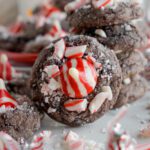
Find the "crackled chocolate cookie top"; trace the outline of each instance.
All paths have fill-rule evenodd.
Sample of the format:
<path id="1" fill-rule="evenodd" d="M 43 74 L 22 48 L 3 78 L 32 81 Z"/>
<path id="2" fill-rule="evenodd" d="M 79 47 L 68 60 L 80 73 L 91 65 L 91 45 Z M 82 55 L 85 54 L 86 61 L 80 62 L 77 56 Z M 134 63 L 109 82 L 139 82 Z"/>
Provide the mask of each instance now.
<path id="1" fill-rule="evenodd" d="M 66 37 L 56 41 L 47 48 L 42 51 L 33 68 L 32 78 L 31 85 L 33 93 L 33 98 L 36 104 L 41 108 L 52 118 L 60 122 L 67 124 L 71 126 L 76 126 L 91 122 L 97 119 L 106 112 L 109 108 L 113 106 L 118 96 L 120 90 L 121 80 L 121 70 L 118 62 L 113 51 L 109 50 L 102 45 L 94 38 L 89 37 L 80 35 L 82 36 L 76 36 Z"/>
<path id="2" fill-rule="evenodd" d="M 129 78 L 123 81 L 122 86 L 117 102 L 114 107 L 114 108 L 118 108 L 126 104 L 131 103 L 138 100 L 142 97 L 144 96 L 144 95 L 148 90 L 149 86 L 146 80 L 142 77 L 138 75 L 135 76 L 131 78 Z"/>
<path id="3" fill-rule="evenodd" d="M 103 44 L 112 49 L 116 51 L 125 51 L 123 52 L 129 51 L 133 51 L 134 49 L 144 47 L 147 43 L 147 39 L 146 34 L 145 34 L 141 31 L 139 27 L 132 23 L 125 23 L 123 24 L 116 25 L 101 27 L 102 28 L 98 28 L 80 29 L 74 29 L 74 33 L 77 34 L 82 34 L 90 36 L 97 38 L 98 41 Z"/>
<path id="4" fill-rule="evenodd" d="M 65 10 L 67 11 L 69 15 L 68 18 L 70 23 L 72 27 L 80 28 L 84 29 L 85 28 L 90 28 L 95 27 L 93 28 L 100 27 L 110 25 L 120 24 L 131 20 L 136 19 L 142 16 L 143 14 L 140 5 L 138 1 L 128 0 L 120 0 L 122 1 L 116 0 L 103 0 L 105 1 L 97 0 L 80 0 L 78 1 L 76 0 L 70 3 L 65 6 Z"/>
<path id="5" fill-rule="evenodd" d="M 132 51 L 130 54 L 129 52 L 117 54 L 118 60 L 119 58 L 120 65 L 122 69 L 123 79 L 124 80 L 129 77 L 129 78 L 134 76 L 135 75 L 140 73 L 144 71 L 147 63 L 147 61 L 142 52 L 135 50 L 137 51 Z"/>

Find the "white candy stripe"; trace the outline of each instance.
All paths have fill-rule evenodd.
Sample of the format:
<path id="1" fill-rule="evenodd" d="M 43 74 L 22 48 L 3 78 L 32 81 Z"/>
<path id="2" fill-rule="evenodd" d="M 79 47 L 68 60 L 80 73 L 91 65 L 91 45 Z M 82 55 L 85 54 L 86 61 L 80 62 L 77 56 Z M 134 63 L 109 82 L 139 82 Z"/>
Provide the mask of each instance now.
<path id="1" fill-rule="evenodd" d="M 108 100 L 112 100 L 113 96 L 112 91 L 110 87 L 111 86 L 103 86 L 102 89 L 103 92 L 107 92 L 108 94 L 108 98 L 107 96 Z"/>
<path id="2" fill-rule="evenodd" d="M 80 46 L 68 47 L 67 46 L 65 53 L 65 57 L 71 57 L 75 55 L 81 54 L 80 58 L 81 57 L 84 55 L 84 54 L 86 50 L 87 46 L 88 45 L 84 45 Z"/>
<path id="3" fill-rule="evenodd" d="M 17 104 L 14 100 L 7 97 L 3 97 L 1 98 L 0 99 L 0 104 L 1 102 L 5 103 L 9 102 L 14 104 L 16 107 Z"/>
<path id="4" fill-rule="evenodd" d="M 69 3 L 65 6 L 65 10 L 66 12 L 70 12 L 80 8 L 81 7 L 89 1 L 90 0 L 75 0 Z"/>
<path id="5" fill-rule="evenodd" d="M 71 84 L 68 79 L 68 77 L 66 73 L 67 69 L 68 69 L 66 65 L 64 65 L 63 68 L 63 75 L 65 80 L 67 84 L 67 89 L 70 96 L 75 97 L 75 93 L 71 86 Z"/>
<path id="6" fill-rule="evenodd" d="M 95 96 L 95 97 L 91 102 L 89 106 L 89 109 L 91 113 L 92 114 L 98 111 L 98 110 L 102 105 L 105 101 L 106 99 L 111 100 L 113 97 L 111 88 L 109 86 L 105 86 L 103 87 L 102 88 L 102 92 Z"/>
<path id="7" fill-rule="evenodd" d="M 85 111 L 87 107 L 87 103 L 88 103 L 86 99 L 76 99 L 74 100 L 70 100 L 66 102 L 65 103 L 64 105 L 67 110 L 71 111 L 75 111 L 81 113 L 79 112 Z"/>
<path id="8" fill-rule="evenodd" d="M 72 67 L 76 68 L 77 66 L 77 60 L 75 59 L 71 59 L 71 61 Z"/>
<path id="9" fill-rule="evenodd" d="M 100 29 L 96 29 L 95 31 L 95 35 L 96 34 L 104 38 L 107 38 L 107 36 L 105 32 L 103 31 L 105 30 Z"/>
<path id="10" fill-rule="evenodd" d="M 97 95 L 96 96 L 91 102 L 89 106 L 89 109 L 91 113 L 92 114 L 98 111 L 98 110 L 102 105 L 104 103 L 108 96 L 108 93 L 104 92 L 100 93 Z"/>
<path id="11" fill-rule="evenodd" d="M 88 84 L 93 88 L 94 88 L 96 84 L 96 80 L 95 82 L 93 75 L 89 66 L 87 62 L 88 61 L 83 61 L 84 68 L 86 73 L 85 73 Z"/>
<path id="12" fill-rule="evenodd" d="M 3 80 L 1 78 L 0 80 L 0 89 L 6 90 L 5 84 Z"/>
<path id="13" fill-rule="evenodd" d="M 49 82 L 48 87 L 53 91 L 54 91 L 60 88 L 60 83 L 55 80 L 56 79 L 51 78 Z"/>
<path id="14" fill-rule="evenodd" d="M 63 39 L 59 40 L 59 41 L 55 43 L 54 48 L 55 48 L 54 55 L 55 56 L 56 56 L 61 59 L 63 58 L 65 51 L 65 43 Z"/>
<path id="15" fill-rule="evenodd" d="M 44 70 L 48 75 L 50 78 L 54 76 L 55 74 L 59 73 L 59 69 L 57 65 L 49 65 L 51 66 L 46 66 Z"/>
<path id="16" fill-rule="evenodd" d="M 76 78 L 76 76 L 72 76 L 72 77 L 75 81 L 80 91 L 83 96 L 88 94 L 86 89 L 82 82 L 80 81 L 79 74 L 78 74 Z M 78 63 L 78 62 L 77 61 L 77 63 Z"/>

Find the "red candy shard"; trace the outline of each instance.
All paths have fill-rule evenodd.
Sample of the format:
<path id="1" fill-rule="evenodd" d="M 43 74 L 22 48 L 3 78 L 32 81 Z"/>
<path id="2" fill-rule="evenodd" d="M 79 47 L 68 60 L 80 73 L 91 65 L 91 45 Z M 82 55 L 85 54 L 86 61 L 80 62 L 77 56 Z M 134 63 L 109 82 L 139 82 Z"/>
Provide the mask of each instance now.
<path id="1" fill-rule="evenodd" d="M 100 9 L 106 6 L 112 2 L 112 0 L 92 0 L 92 3 L 94 7 Z"/>
<path id="2" fill-rule="evenodd" d="M 41 150 L 45 149 L 45 144 L 49 144 L 46 142 L 49 142 L 51 135 L 51 131 L 43 131 L 37 135 L 36 134 L 33 138 L 33 140 L 30 146 L 31 147 L 30 150 Z"/>
<path id="3" fill-rule="evenodd" d="M 9 31 L 13 33 L 16 34 L 22 31 L 23 29 L 23 23 L 21 22 L 19 22 L 11 26 L 9 30 L 11 30 Z"/>
<path id="4" fill-rule="evenodd" d="M 73 58 L 82 57 L 84 54 L 86 50 L 87 46 L 88 45 L 84 45 L 80 46 L 68 47 L 66 48 L 65 57 L 69 58 Z"/>
<path id="5" fill-rule="evenodd" d="M 17 106 L 17 102 L 16 101 L 8 92 L 5 87 L 4 81 L 1 79 L 0 80 L 0 107 L 5 106 L 6 108 L 10 107 L 11 108 L 15 108 Z"/>
<path id="6" fill-rule="evenodd" d="M 96 85 L 97 79 L 97 74 L 94 65 L 87 61 L 87 60 L 80 58 L 74 58 L 76 59 L 71 59 L 69 60 L 62 66 L 61 71 L 60 77 L 61 85 L 63 92 L 68 96 L 74 98 L 81 98 L 85 96 L 86 96 L 93 91 Z"/>
<path id="7" fill-rule="evenodd" d="M 54 55 L 55 56 L 59 58 L 60 59 L 62 59 L 64 57 L 65 49 L 66 45 L 65 47 L 65 41 L 62 39 L 60 40 L 59 41 L 55 43 L 54 48 L 55 48 Z"/>
<path id="8" fill-rule="evenodd" d="M 0 132 L 0 150 L 21 150 L 21 148 L 18 142 L 13 139 L 12 137 L 7 134 L 3 132 Z"/>

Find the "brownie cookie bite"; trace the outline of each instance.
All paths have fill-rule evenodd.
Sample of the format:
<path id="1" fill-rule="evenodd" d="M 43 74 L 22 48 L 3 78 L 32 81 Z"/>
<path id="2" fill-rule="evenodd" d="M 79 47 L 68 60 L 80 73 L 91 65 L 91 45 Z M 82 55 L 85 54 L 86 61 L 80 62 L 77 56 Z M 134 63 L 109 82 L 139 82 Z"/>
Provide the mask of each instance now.
<path id="1" fill-rule="evenodd" d="M 119 59 L 120 65 L 122 69 L 123 76 L 123 80 L 127 78 L 129 78 L 144 71 L 145 69 L 146 63 L 147 65 L 147 60 L 143 54 L 142 52 L 138 51 L 132 51 L 130 54 L 129 52 L 117 54 L 117 58 Z"/>
<path id="2" fill-rule="evenodd" d="M 25 95 L 18 95 L 18 94 L 11 96 L 7 91 L 5 87 L 4 82 L 1 78 L 0 80 L 0 130 L 9 134 L 18 141 L 20 142 L 25 139 L 27 139 L 31 136 L 32 136 L 34 132 L 38 130 L 40 127 L 42 115 L 41 114 L 35 107 L 30 99 Z"/>
<path id="3" fill-rule="evenodd" d="M 145 46 L 147 42 L 147 38 L 145 34 L 135 25 L 131 23 L 124 23 L 126 24 L 121 24 L 117 25 L 107 26 L 99 28 L 82 29 L 81 31 L 75 31 L 78 33 L 90 36 L 97 38 L 97 39 L 99 42 L 116 51 L 120 50 L 125 51 L 132 51 L 135 49 L 140 48 Z"/>
<path id="4" fill-rule="evenodd" d="M 104 26 L 120 24 L 127 22 L 131 20 L 139 18 L 143 16 L 143 12 L 138 1 L 130 0 L 106 0 L 102 1 L 98 0 L 93 0 L 77 1 L 77 0 L 70 3 L 65 6 L 65 10 L 67 11 L 69 15 L 68 18 L 71 26 L 77 28 L 83 29 L 88 28 L 98 28 Z"/>
<path id="5" fill-rule="evenodd" d="M 86 36 L 80 35 L 72 36 L 66 37 L 54 42 L 48 47 L 42 51 L 35 63 L 32 72 L 31 86 L 33 95 L 33 101 L 42 109 L 52 118 L 62 123 L 66 124 L 70 126 L 78 126 L 95 121 L 113 106 L 116 102 L 118 95 L 120 91 L 122 79 L 122 74 L 120 66 L 118 61 L 113 51 L 109 50 L 101 44 L 94 38 Z"/>
<path id="6" fill-rule="evenodd" d="M 139 99 L 144 96 L 144 95 L 148 90 L 149 86 L 146 80 L 142 77 L 138 75 L 135 76 L 131 78 L 125 79 L 122 84 L 122 86 L 117 102 L 114 107 L 114 108 L 118 108 L 128 103 L 131 103 Z"/>

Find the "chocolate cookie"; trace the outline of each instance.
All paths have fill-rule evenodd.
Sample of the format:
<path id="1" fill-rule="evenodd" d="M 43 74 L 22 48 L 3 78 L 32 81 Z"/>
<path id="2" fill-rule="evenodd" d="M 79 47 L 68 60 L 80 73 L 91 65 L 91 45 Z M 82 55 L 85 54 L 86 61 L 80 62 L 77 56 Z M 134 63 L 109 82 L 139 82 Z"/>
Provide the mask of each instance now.
<path id="1" fill-rule="evenodd" d="M 1 32 L 0 35 L 0 49 L 8 50 L 9 51 L 22 52 L 26 44 L 30 41 L 35 39 L 36 37 L 36 36 L 40 35 L 44 35 L 45 34 L 49 31 L 52 26 L 50 24 L 46 23 L 45 22 L 42 26 L 38 27 L 37 28 L 37 23 L 35 22 L 26 22 L 25 24 L 24 22 L 24 27 L 22 31 L 19 33 L 13 34 L 9 32 Z"/>
<path id="2" fill-rule="evenodd" d="M 3 80 L 0 79 L 0 99 L 1 97 L 0 106 L 0 130 L 5 132 L 9 134 L 14 137 L 14 138 L 20 142 L 23 140 L 21 139 L 27 139 L 31 136 L 32 136 L 34 132 L 38 130 L 40 127 L 42 115 L 41 114 L 35 107 L 31 101 L 27 96 L 23 95 L 13 95 L 13 97 L 6 91 Z"/>
<path id="3" fill-rule="evenodd" d="M 62 1 L 58 0 L 53 0 L 54 5 L 62 10 L 64 10 L 65 5 L 68 4 L 68 3 L 74 1 L 72 0 L 60 0 Z"/>
<path id="4" fill-rule="evenodd" d="M 134 49 L 144 47 L 147 43 L 147 38 L 146 36 L 137 26 L 130 23 L 126 23 L 124 24 L 109 26 L 102 27 L 98 29 L 94 28 L 87 29 L 83 29 L 80 31 L 75 31 L 79 34 L 83 34 L 97 38 L 97 40 L 101 43 L 114 50 L 119 51 L 117 50 L 128 51 L 133 51 Z"/>
<path id="5" fill-rule="evenodd" d="M 37 38 L 33 40 L 32 40 L 26 44 L 24 48 L 24 52 L 28 53 L 28 52 L 32 53 L 36 52 L 40 52 L 43 48 L 47 46 L 51 43 L 52 39 L 50 36 L 46 35 L 47 36 L 37 36 Z"/>
<path id="6" fill-rule="evenodd" d="M 52 118 L 58 121 L 71 126 L 77 126 L 92 122 L 96 120 L 112 107 L 116 101 L 121 87 L 122 78 L 122 74 L 120 66 L 118 61 L 113 51 L 108 49 L 102 45 L 94 38 L 81 35 L 66 37 L 56 41 L 47 48 L 43 50 L 34 64 L 31 83 L 31 87 L 33 92 L 33 99 L 37 105 L 41 108 Z"/>
<path id="7" fill-rule="evenodd" d="M 74 9 L 72 8 L 73 6 L 68 4 L 68 6 L 66 6 L 66 10 L 69 11 L 69 15 L 68 18 L 71 26 L 77 28 L 83 29 L 88 28 L 98 28 L 104 26 L 119 24 L 130 21 L 131 20 L 139 18 L 142 16 L 143 16 L 143 12 L 141 8 L 139 3 L 134 1 L 122 1 L 124 0 L 118 1 L 107 1 L 107 3 L 105 2 L 106 0 L 102 3 L 98 0 L 96 3 L 96 0 L 92 0 L 92 2 L 94 5 L 87 4 L 83 6 L 79 7 L 79 6 L 74 4 L 74 6 L 78 7 Z"/>
<path id="8" fill-rule="evenodd" d="M 120 64 L 120 65 L 122 69 L 123 75 L 123 79 L 125 79 L 129 77 L 131 77 L 144 71 L 145 67 L 147 63 L 147 61 L 143 54 L 144 53 L 142 53 L 139 51 L 132 51 L 130 54 L 129 52 L 123 53 L 118 54 L 120 53 L 118 53 L 117 57 L 118 57 Z"/>
<path id="9" fill-rule="evenodd" d="M 132 78 L 127 78 L 123 80 L 122 88 L 121 89 L 116 105 L 113 107 L 116 108 L 120 107 L 128 103 L 131 103 L 137 100 L 143 96 L 144 96 L 144 95 L 148 89 L 148 84 L 146 80 L 140 76 L 138 75 L 137 75 Z"/>
<path id="10" fill-rule="evenodd" d="M 8 82 L 6 82 L 6 86 L 9 92 L 14 93 L 16 93 L 20 95 L 28 95 L 26 96 L 31 97 L 30 87 L 29 83 L 30 81 L 29 77 L 28 79 L 18 79 Z"/>

